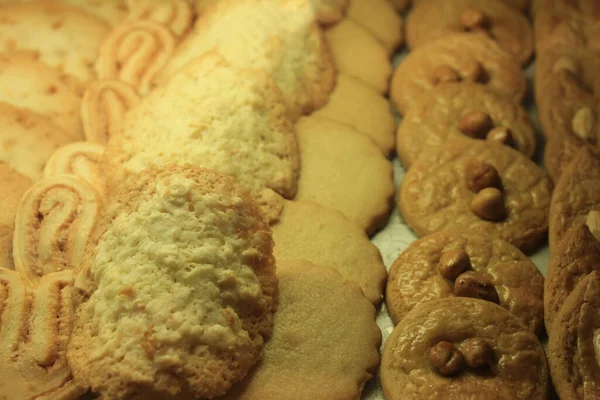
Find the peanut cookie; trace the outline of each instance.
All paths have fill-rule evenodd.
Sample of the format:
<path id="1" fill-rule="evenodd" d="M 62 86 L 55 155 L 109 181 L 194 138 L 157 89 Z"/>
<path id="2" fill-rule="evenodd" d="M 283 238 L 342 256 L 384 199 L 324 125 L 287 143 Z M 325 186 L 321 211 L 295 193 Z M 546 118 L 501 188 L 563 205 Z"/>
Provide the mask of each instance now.
<path id="1" fill-rule="evenodd" d="M 557 182 L 552 197 L 549 219 L 549 244 L 551 252 L 558 245 L 570 227 L 585 219 L 590 211 L 594 209 L 600 209 L 600 160 L 594 156 L 588 148 L 584 146 L 577 153 L 571 162 L 564 170 Z"/>
<path id="2" fill-rule="evenodd" d="M 242 379 L 261 357 L 262 347 L 272 330 L 272 322 L 277 300 L 277 281 L 272 253 L 273 245 L 269 227 L 257 204 L 247 192 L 231 178 L 207 169 L 171 165 L 161 169 L 150 169 L 125 182 L 106 206 L 88 247 L 75 283 L 78 294 L 74 326 L 66 354 L 76 382 L 107 399 L 124 399 L 169 398 L 178 395 L 210 398 L 223 394 L 233 383 Z"/>
<path id="3" fill-rule="evenodd" d="M 549 388 L 548 369 L 543 347 L 537 338 L 520 320 L 503 308 L 490 302 L 472 298 L 450 297 L 426 302 L 412 309 L 396 327 L 386 342 L 381 365 L 381 378 L 384 391 L 388 400 L 403 399 L 425 399 L 430 400 L 455 399 L 474 400 L 488 398 L 507 400 L 516 399 L 547 399 Z"/>
<path id="4" fill-rule="evenodd" d="M 462 33 L 434 40 L 425 44 L 409 54 L 394 73 L 391 85 L 391 98 L 398 111 L 402 114 L 406 113 L 411 105 L 424 93 L 441 84 L 452 82 L 468 82 L 480 84 L 488 87 L 492 91 L 517 103 L 521 102 L 526 92 L 527 87 L 524 73 L 510 55 L 504 51 L 491 39 L 483 34 Z"/>
<path id="5" fill-rule="evenodd" d="M 564 135 L 551 138 L 552 139 L 547 140 L 544 150 L 544 166 L 550 178 L 556 183 L 560 177 L 563 171 L 569 164 L 576 155 L 580 148 L 584 146 L 584 142 L 574 135 Z"/>
<path id="6" fill-rule="evenodd" d="M 389 103 L 385 97 L 357 79 L 343 73 L 337 75 L 336 85 L 326 105 L 312 114 L 316 116 L 327 117 L 339 122 L 344 123 L 369 136 L 376 142 L 386 156 L 391 155 L 394 149 L 394 131 L 396 127 L 396 121 Z"/>
<path id="7" fill-rule="evenodd" d="M 600 380 L 600 363 L 597 358 L 598 346 L 598 331 L 600 327 L 600 276 L 598 272 L 593 272 L 582 280 L 565 301 L 560 310 L 550 333 L 547 351 L 549 365 L 553 383 L 558 395 L 563 400 L 594 399 L 600 398 L 600 388 L 597 384 Z"/>
<path id="8" fill-rule="evenodd" d="M 399 208 L 407 224 L 421 237 L 440 230 L 451 228 L 473 232 L 486 232 L 495 238 L 501 238 L 517 247 L 523 252 L 530 253 L 545 241 L 548 228 L 548 217 L 552 187 L 551 182 L 537 165 L 513 149 L 500 144 L 459 138 L 446 141 L 446 145 L 425 153 L 415 162 L 404 178 L 400 189 Z"/>
<path id="9" fill-rule="evenodd" d="M 271 75 L 279 87 L 291 112 L 296 116 L 311 112 L 325 104 L 334 85 L 335 77 L 335 68 L 321 31 L 315 20 L 315 16 L 311 4 L 305 1 L 273 0 L 221 0 L 196 20 L 193 31 L 183 40 L 161 73 L 159 82 L 163 83 L 191 60 L 211 50 L 215 50 L 234 66 L 241 68 L 260 69 Z"/>
<path id="10" fill-rule="evenodd" d="M 501 143 L 514 148 L 527 157 L 532 157 L 536 143 L 535 129 L 525 109 L 518 104 L 495 93 L 484 86 L 470 83 L 448 83 L 423 94 L 411 107 L 404 117 L 397 133 L 397 154 L 406 168 L 410 167 L 422 152 L 442 145 L 450 138 L 457 136 L 465 136 L 475 139 L 483 139 Z"/>
<path id="11" fill-rule="evenodd" d="M 526 17 L 519 11 L 501 1 L 495 0 L 421 0 L 413 9 L 407 20 L 406 27 L 406 37 L 408 46 L 412 49 L 417 48 L 430 41 L 457 33 L 468 32 L 483 33 L 496 42 L 500 48 L 507 52 L 521 64 L 527 63 L 533 54 L 533 35 L 531 27 Z"/>
<path id="12" fill-rule="evenodd" d="M 365 29 L 349 18 L 346 19 L 325 31 L 325 36 L 332 53 L 336 68 L 340 72 L 356 78 L 382 94 L 386 94 L 389 89 L 389 79 L 392 72 L 392 68 L 388 53 L 384 47 Z"/>
<path id="13" fill-rule="evenodd" d="M 13 236 L 15 216 L 21 199 L 23 195 L 31 185 L 31 180 L 22 174 L 18 172 L 7 163 L 0 162 L 0 186 L 2 189 L 2 195 L 0 198 L 0 268 L 14 269 L 13 254 Z"/>
<path id="14" fill-rule="evenodd" d="M 394 189 L 392 164 L 382 154 L 380 150 L 372 140 L 349 126 L 324 118 L 312 116 L 302 118 L 296 125 L 301 156 L 301 172 L 295 200 L 311 200 L 324 206 L 338 210 L 349 219 L 355 222 L 370 235 L 385 225 L 393 203 Z"/>
<path id="15" fill-rule="evenodd" d="M 272 227 L 275 244 L 274 255 L 277 261 L 303 259 L 320 266 L 332 267 L 342 274 L 345 278 L 356 282 L 361 288 L 366 297 L 375 305 L 379 304 L 382 297 L 383 287 L 387 274 L 378 248 L 370 242 L 363 230 L 336 210 L 327 208 L 310 201 L 286 201 L 284 209 L 279 222 Z"/>
<path id="16" fill-rule="evenodd" d="M 403 30 L 402 19 L 388 0 L 350 0 L 350 5 L 347 13 L 347 17 L 366 29 L 370 33 L 382 44 L 389 54 L 393 54 L 402 43 L 403 35 Z"/>
<path id="17" fill-rule="evenodd" d="M 186 0 L 126 0 L 129 10 L 128 20 L 132 21 L 141 20 L 148 20 L 156 22 L 168 28 L 173 33 L 175 37 L 180 38 L 186 34 L 191 28 L 194 17 L 194 13 L 190 2 Z"/>
<path id="18" fill-rule="evenodd" d="M 526 326 L 539 336 L 544 332 L 543 305 L 544 278 L 533 263 L 519 250 L 501 239 L 489 237 L 485 234 L 447 230 L 434 233 L 414 242 L 402 252 L 391 268 L 386 290 L 386 305 L 392 319 L 396 325 L 414 307 L 424 302 L 443 297 L 467 297 L 478 298 L 498 304 L 512 313 Z"/>
<path id="19" fill-rule="evenodd" d="M 366 382 L 373 376 L 379 362 L 379 348 L 381 341 L 381 332 L 375 321 L 375 309 L 364 297 L 356 284 L 346 280 L 333 269 L 314 265 L 304 260 L 277 262 L 280 295 L 278 309 L 274 317 L 273 337 L 265 344 L 264 357 L 245 380 L 233 388 L 224 398 L 241 400 L 289 399 L 300 400 L 328 399 L 345 400 L 358 399 Z"/>

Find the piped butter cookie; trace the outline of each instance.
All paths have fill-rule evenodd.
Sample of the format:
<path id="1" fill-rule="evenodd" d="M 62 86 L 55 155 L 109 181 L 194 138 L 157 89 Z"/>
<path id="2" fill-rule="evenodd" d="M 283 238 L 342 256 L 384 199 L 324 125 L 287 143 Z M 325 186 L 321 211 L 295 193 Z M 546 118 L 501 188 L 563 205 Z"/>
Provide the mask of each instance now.
<path id="1" fill-rule="evenodd" d="M 2 187 L 2 196 L 0 196 L 0 268 L 14 269 L 13 254 L 13 236 L 15 216 L 17 212 L 19 204 L 23 195 L 31 185 L 31 180 L 27 177 L 17 171 L 8 164 L 4 162 L 0 162 L 0 187 Z"/>
<path id="2" fill-rule="evenodd" d="M 389 54 L 393 54 L 400 45 L 403 38 L 403 25 L 401 16 L 396 11 L 389 0 L 350 0 L 350 4 L 347 13 L 347 17 L 366 29 L 370 33 L 385 47 Z"/>
<path id="3" fill-rule="evenodd" d="M 129 10 L 128 21 L 145 20 L 153 21 L 160 24 L 168 28 L 176 38 L 180 38 L 186 34 L 191 28 L 194 17 L 193 8 L 189 1 L 185 0 L 125 0 Z"/>

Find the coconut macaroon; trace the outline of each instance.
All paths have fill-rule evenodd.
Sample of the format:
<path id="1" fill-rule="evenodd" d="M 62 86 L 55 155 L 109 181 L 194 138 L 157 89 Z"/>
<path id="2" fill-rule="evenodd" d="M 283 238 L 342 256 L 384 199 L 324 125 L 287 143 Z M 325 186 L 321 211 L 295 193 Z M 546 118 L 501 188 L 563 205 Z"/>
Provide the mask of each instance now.
<path id="1" fill-rule="evenodd" d="M 278 294 L 272 240 L 267 222 L 249 193 L 229 177 L 206 169 L 171 165 L 161 169 L 150 169 L 128 180 L 110 200 L 97 226 L 75 282 L 76 317 L 67 355 L 76 383 L 102 395 L 103 399 L 125 399 L 170 398 L 177 395 L 210 398 L 223 394 L 234 382 L 239 381 L 260 358 L 264 341 L 270 334 Z"/>

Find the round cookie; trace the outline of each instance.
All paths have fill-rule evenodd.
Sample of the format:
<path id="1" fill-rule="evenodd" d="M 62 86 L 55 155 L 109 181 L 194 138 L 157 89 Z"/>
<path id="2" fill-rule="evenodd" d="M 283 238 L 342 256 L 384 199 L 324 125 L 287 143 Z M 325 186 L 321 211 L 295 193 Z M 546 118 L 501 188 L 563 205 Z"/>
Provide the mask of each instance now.
<path id="1" fill-rule="evenodd" d="M 461 136 L 500 142 L 516 149 L 527 157 L 531 157 L 534 153 L 536 142 L 535 128 L 526 111 L 522 106 L 498 95 L 484 86 L 470 83 L 448 83 L 423 94 L 410 108 L 404 117 L 397 132 L 397 154 L 406 168 L 410 167 L 422 153 L 444 144 L 450 137 Z"/>
<path id="2" fill-rule="evenodd" d="M 399 208 L 407 224 L 421 237 L 440 230 L 451 228 L 473 232 L 485 231 L 495 238 L 501 238 L 517 247 L 525 253 L 530 253 L 545 241 L 548 228 L 548 216 L 552 191 L 552 183 L 538 166 L 515 150 L 501 144 L 458 138 L 453 138 L 443 146 L 423 154 L 405 175 L 400 189 Z"/>
<path id="3" fill-rule="evenodd" d="M 325 399 L 348 400 L 359 399 L 365 383 L 375 374 L 379 361 L 379 348 L 381 341 L 381 332 L 375 321 L 375 308 L 365 299 L 358 285 L 345 279 L 333 269 L 314 265 L 304 260 L 278 262 L 277 273 L 279 280 L 279 306 L 274 318 L 273 336 L 265 345 L 263 358 L 245 380 L 233 387 L 224 398 L 240 400 L 287 399 L 302 400 Z"/>
<path id="4" fill-rule="evenodd" d="M 301 171 L 295 200 L 309 200 L 339 211 L 349 219 L 355 222 L 370 235 L 374 233 L 385 224 L 392 206 L 395 191 L 392 164 L 382 154 L 380 150 L 372 140 L 349 126 L 321 117 L 310 116 L 302 118 L 296 125 L 301 157 Z"/>
<path id="5" fill-rule="evenodd" d="M 19 204 L 23 195 L 31 185 L 31 180 L 27 177 L 17 171 L 8 164 L 4 162 L 0 162 L 0 186 L 2 189 L 2 195 L 0 198 L 0 268 L 14 269 L 13 252 L 13 235 L 15 219 Z"/>
<path id="6" fill-rule="evenodd" d="M 274 254 L 277 261 L 301 259 L 306 260 L 319 266 L 332 267 L 346 278 L 355 282 L 360 286 L 365 296 L 376 306 L 381 302 L 384 284 L 387 274 L 378 248 L 370 242 L 364 231 L 354 223 L 335 210 L 324 207 L 310 201 L 286 201 L 280 219 L 272 228 L 275 245 Z"/>
<path id="7" fill-rule="evenodd" d="M 402 19 L 388 0 L 350 0 L 350 5 L 347 12 L 347 17 L 366 29 L 370 33 L 385 47 L 389 54 L 393 54 L 402 43 L 403 35 L 403 28 Z"/>
<path id="8" fill-rule="evenodd" d="M 407 20 L 406 27 L 406 37 L 408 46 L 412 49 L 417 48 L 430 41 L 457 33 L 468 32 L 484 33 L 496 42 L 500 48 L 507 52 L 521 64 L 527 63 L 533 54 L 533 32 L 527 19 L 522 13 L 501 1 L 495 0 L 421 0 L 413 9 Z"/>
<path id="9" fill-rule="evenodd" d="M 569 164 L 576 155 L 581 147 L 585 146 L 584 142 L 574 135 L 564 135 L 551 138 L 552 139 L 547 140 L 546 145 L 544 148 L 544 167 L 552 181 L 556 183 L 560 177 L 563 171 Z"/>
<path id="10" fill-rule="evenodd" d="M 484 234 L 458 231 L 443 231 L 434 233 L 416 241 L 403 251 L 391 267 L 386 289 L 386 305 L 392 319 L 396 325 L 413 308 L 424 302 L 443 297 L 470 297 L 483 299 L 498 304 L 512 313 L 526 326 L 539 336 L 544 332 L 543 305 L 544 280 L 542 275 L 531 261 L 515 247 L 498 238 L 492 238 Z"/>
<path id="11" fill-rule="evenodd" d="M 462 33 L 431 41 L 416 49 L 407 56 L 396 70 L 393 76 L 391 86 L 391 98 L 396 108 L 401 114 L 405 114 L 411 105 L 416 102 L 422 94 L 441 84 L 451 82 L 472 82 L 487 86 L 492 91 L 517 103 L 521 102 L 527 90 L 525 75 L 518 64 L 492 40 L 483 34 Z"/>
<path id="12" fill-rule="evenodd" d="M 480 399 L 488 397 L 505 400 L 518 399 L 542 400 L 547 398 L 549 389 L 548 369 L 543 347 L 535 335 L 514 316 L 500 306 L 477 299 L 450 297 L 424 303 L 412 309 L 396 327 L 386 342 L 381 363 L 381 380 L 387 400 L 408 399 L 438 400 L 447 399 Z"/>

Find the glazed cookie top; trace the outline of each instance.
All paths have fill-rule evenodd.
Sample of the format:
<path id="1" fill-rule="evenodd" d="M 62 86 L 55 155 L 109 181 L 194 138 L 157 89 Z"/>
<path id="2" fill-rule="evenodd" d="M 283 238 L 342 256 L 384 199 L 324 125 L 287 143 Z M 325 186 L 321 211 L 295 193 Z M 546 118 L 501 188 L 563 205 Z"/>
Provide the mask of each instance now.
<path id="1" fill-rule="evenodd" d="M 478 298 L 498 304 L 509 311 L 539 336 L 543 333 L 543 277 L 532 262 L 519 250 L 503 240 L 478 233 L 467 233 L 456 231 L 443 231 L 434 233 L 412 243 L 406 250 L 402 252 L 391 268 L 386 291 L 386 304 L 393 321 L 397 324 L 412 309 L 421 303 L 441 297 L 467 297 Z"/>
<path id="2" fill-rule="evenodd" d="M 537 248 L 546 238 L 552 184 L 542 170 L 534 163 L 516 151 L 501 144 L 455 138 L 444 146 L 423 154 L 406 174 L 400 190 L 399 203 L 400 211 L 408 224 L 419 237 L 448 228 L 464 229 L 474 232 L 485 231 L 497 238 L 502 238 L 527 253 Z"/>
<path id="3" fill-rule="evenodd" d="M 491 394 L 497 399 L 546 399 L 549 383 L 548 372 L 543 348 L 537 337 L 514 316 L 503 308 L 490 302 L 462 297 L 449 297 L 424 303 L 412 309 L 396 327 L 386 342 L 381 365 L 381 379 L 386 398 L 390 400 L 403 399 L 480 399 Z"/>
<path id="4" fill-rule="evenodd" d="M 469 32 L 484 33 L 497 42 L 500 47 L 523 64 L 530 60 L 533 50 L 533 35 L 531 27 L 526 17 L 519 11 L 501 1 L 495 0 L 420 0 L 408 17 L 406 27 L 407 31 L 406 36 L 409 47 L 414 49 L 433 39 L 444 37 L 454 33 Z"/>
<path id="5" fill-rule="evenodd" d="M 410 108 L 404 117 L 397 132 L 397 153 L 405 167 L 410 167 L 418 157 L 422 153 L 444 144 L 446 140 L 455 136 L 464 136 L 498 142 L 515 148 L 529 158 L 533 155 L 536 142 L 535 129 L 525 109 L 518 104 L 495 93 L 484 86 L 470 83 L 449 83 L 435 88 L 423 94 Z"/>
<path id="6" fill-rule="evenodd" d="M 503 50 L 491 39 L 483 34 L 462 33 L 430 41 L 411 52 L 399 66 L 393 76 L 391 86 L 391 99 L 399 112 L 405 114 L 412 105 L 424 93 L 441 84 L 451 82 L 471 82 L 487 86 L 491 90 L 518 103 L 523 99 L 527 87 L 524 73 L 511 56 Z"/>

